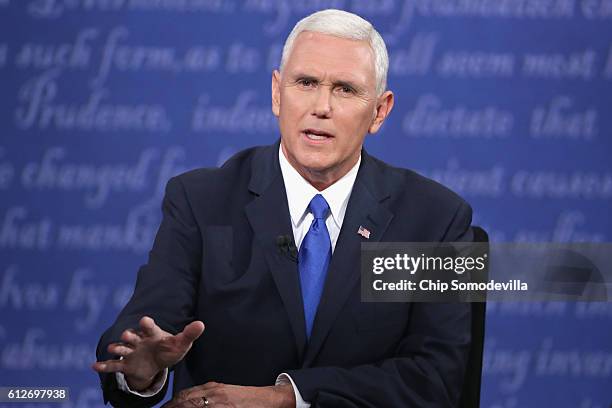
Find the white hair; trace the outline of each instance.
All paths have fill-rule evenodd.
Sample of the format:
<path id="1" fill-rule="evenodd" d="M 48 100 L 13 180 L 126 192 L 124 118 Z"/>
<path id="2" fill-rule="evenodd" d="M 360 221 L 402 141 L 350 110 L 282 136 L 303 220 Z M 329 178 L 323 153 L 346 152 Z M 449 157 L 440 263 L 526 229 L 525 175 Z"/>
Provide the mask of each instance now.
<path id="1" fill-rule="evenodd" d="M 357 15 L 349 12 L 333 9 L 329 9 L 316 12 L 304 18 L 297 23 L 287 38 L 284 45 L 281 59 L 280 70 L 281 73 L 291 53 L 295 40 L 300 33 L 304 31 L 314 32 L 331 35 L 342 38 L 356 40 L 367 40 L 373 52 L 376 83 L 376 90 L 379 97 L 386 89 L 386 81 L 389 62 L 387 50 L 384 41 L 379 33 L 375 29 L 371 23 Z"/>

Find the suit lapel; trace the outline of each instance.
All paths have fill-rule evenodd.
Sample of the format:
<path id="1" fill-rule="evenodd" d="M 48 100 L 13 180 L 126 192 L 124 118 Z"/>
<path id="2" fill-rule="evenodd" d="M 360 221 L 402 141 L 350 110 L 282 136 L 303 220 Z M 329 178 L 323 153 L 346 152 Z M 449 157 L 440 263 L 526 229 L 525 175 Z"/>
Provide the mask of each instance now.
<path id="1" fill-rule="evenodd" d="M 257 197 L 245 206 L 246 215 L 253 229 L 255 238 L 263 250 L 264 255 L 285 308 L 294 334 L 299 357 L 303 356 L 306 343 L 305 323 L 301 292 L 298 274 L 297 263 L 281 252 L 277 245 L 277 237 L 284 235 L 293 236 L 285 189 L 278 161 L 278 142 L 274 145 L 266 148 L 253 158 L 249 188 Z"/>
<path id="2" fill-rule="evenodd" d="M 376 163 L 362 150 L 362 163 L 351 194 L 340 233 L 328 271 L 323 292 L 304 359 L 304 367 L 310 366 L 320 350 L 340 311 L 347 300 L 349 295 L 360 279 L 361 242 L 379 242 L 394 215 L 381 203 L 390 195 L 383 189 L 386 184 Z M 368 240 L 357 233 L 360 225 L 370 231 L 370 236 Z"/>

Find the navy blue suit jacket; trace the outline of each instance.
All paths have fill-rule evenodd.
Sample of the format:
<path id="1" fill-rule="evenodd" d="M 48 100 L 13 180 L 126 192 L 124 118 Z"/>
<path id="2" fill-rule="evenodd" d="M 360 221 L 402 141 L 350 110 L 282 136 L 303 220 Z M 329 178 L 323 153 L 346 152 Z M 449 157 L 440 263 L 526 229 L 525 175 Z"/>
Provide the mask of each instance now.
<path id="1" fill-rule="evenodd" d="M 360 298 L 360 243 L 366 239 L 356 233 L 360 225 L 371 231 L 368 242 L 386 241 L 427 242 L 470 240 L 471 207 L 458 196 L 444 187 L 411 171 L 392 167 L 362 151 L 362 160 L 329 269 L 310 340 L 306 339 L 303 309 L 296 261 L 277 247 L 277 237 L 292 234 L 286 194 L 278 160 L 278 142 L 271 146 L 253 148 L 240 152 L 219 168 L 194 170 L 173 178 L 168 183 L 162 207 L 163 218 L 147 263 L 139 271 L 134 295 L 113 324 L 102 336 L 97 351 L 99 361 L 114 357 L 105 350 L 126 328 L 137 327 L 142 315 L 150 315 L 165 330 L 176 333 L 193 320 L 202 320 L 207 327 L 181 364 L 175 367 L 174 392 L 210 381 L 253 386 L 273 385 L 278 373 L 289 372 L 305 400 L 317 407 L 449 407 L 457 404 L 464 376 L 470 340 L 470 308 L 468 304 L 402 303 L 361 303 Z M 115 406 L 152 406 L 163 397 L 142 398 L 131 396 L 117 389 L 114 375 L 101 375 L 105 401 L 110 400 Z"/>

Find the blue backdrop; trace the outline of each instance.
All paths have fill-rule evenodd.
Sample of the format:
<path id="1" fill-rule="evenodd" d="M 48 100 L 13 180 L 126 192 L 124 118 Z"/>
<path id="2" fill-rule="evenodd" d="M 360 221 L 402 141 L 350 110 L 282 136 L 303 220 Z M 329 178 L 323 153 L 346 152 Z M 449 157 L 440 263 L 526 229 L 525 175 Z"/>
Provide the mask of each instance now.
<path id="1" fill-rule="evenodd" d="M 612 0 L 301 0 L 0 0 L 0 385 L 70 386 L 73 399 L 63 407 L 102 407 L 98 378 L 90 369 L 97 340 L 131 294 L 138 266 L 145 261 L 159 221 L 163 189 L 169 177 L 190 168 L 218 165 L 235 152 L 251 145 L 272 143 L 279 137 L 276 122 L 270 111 L 270 71 L 278 65 L 283 42 L 296 20 L 316 10 L 331 7 L 353 11 L 372 21 L 387 41 L 390 54 L 389 86 L 396 94 L 396 107 L 380 133 L 367 138 L 366 147 L 373 154 L 395 165 L 412 168 L 436 179 L 463 195 L 475 208 L 475 223 L 484 226 L 495 241 L 610 241 L 612 237 L 611 201 L 612 197 Z M 612 304 L 586 303 L 509 304 L 488 305 L 482 406 L 490 408 L 549 407 L 607 408 L 612 401 Z"/>

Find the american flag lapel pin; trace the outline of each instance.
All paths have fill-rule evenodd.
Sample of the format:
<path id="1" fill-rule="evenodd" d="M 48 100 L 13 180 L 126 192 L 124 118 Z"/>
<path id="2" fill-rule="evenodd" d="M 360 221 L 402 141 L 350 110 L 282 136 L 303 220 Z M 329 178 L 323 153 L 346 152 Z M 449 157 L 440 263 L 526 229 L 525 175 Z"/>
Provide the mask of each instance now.
<path id="1" fill-rule="evenodd" d="M 360 225 L 358 229 L 357 233 L 366 239 L 369 239 L 370 237 L 370 231 L 362 226 Z"/>

